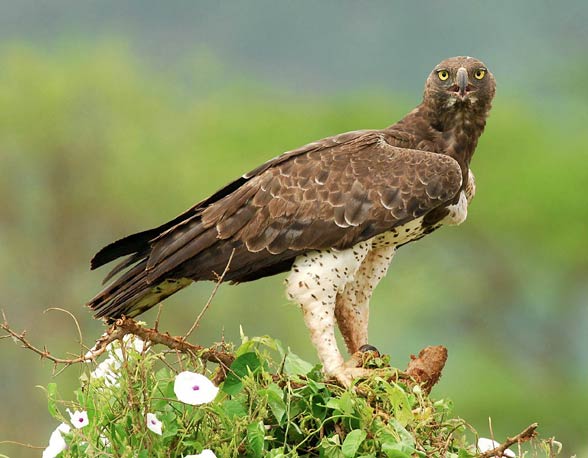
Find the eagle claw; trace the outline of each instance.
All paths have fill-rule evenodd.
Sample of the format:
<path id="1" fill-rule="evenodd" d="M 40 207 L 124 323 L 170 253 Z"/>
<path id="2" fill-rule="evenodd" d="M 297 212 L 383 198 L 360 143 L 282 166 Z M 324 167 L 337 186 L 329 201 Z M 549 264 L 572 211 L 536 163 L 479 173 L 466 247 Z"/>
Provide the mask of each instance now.
<path id="1" fill-rule="evenodd" d="M 361 378 L 368 378 L 374 369 L 363 368 L 363 367 L 348 366 L 348 364 L 353 364 L 353 357 L 351 360 L 335 369 L 332 374 L 335 378 L 343 387 L 348 388 L 352 385 L 353 380 Z"/>
<path id="2" fill-rule="evenodd" d="M 380 354 L 379 350 L 375 347 L 369 344 L 363 344 L 358 350 L 358 352 L 364 352 L 362 353 L 369 352 L 374 352 L 378 355 L 376 356 L 380 356 Z"/>

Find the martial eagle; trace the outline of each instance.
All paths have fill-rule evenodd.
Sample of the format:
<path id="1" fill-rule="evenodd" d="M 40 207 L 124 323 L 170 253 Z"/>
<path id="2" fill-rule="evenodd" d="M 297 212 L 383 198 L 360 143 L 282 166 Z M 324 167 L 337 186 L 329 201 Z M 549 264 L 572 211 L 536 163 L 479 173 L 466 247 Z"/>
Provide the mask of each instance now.
<path id="1" fill-rule="evenodd" d="M 469 167 L 479 137 L 483 131 L 495 91 L 495 79 L 482 62 L 470 57 L 453 57 L 438 64 L 427 78 L 422 102 L 395 125 L 379 130 L 360 130 L 329 137 L 282 154 L 237 179 L 172 220 L 158 227 L 125 237 L 101 249 L 90 262 L 93 269 L 127 255 L 108 275 L 104 281 L 117 278 L 88 303 L 98 316 L 111 321 L 122 316 L 135 317 L 194 281 L 215 280 L 232 259 L 224 280 L 233 283 L 246 282 L 287 271 L 286 287 L 288 296 L 299 304 L 325 372 L 346 384 L 361 372 L 344 361 L 335 341 L 335 324 L 339 327 L 349 352 L 353 354 L 368 343 L 368 306 L 372 291 L 385 274 L 397 248 L 422 237 L 443 225 L 455 225 L 465 221 L 468 205 L 475 192 L 474 178 Z"/>

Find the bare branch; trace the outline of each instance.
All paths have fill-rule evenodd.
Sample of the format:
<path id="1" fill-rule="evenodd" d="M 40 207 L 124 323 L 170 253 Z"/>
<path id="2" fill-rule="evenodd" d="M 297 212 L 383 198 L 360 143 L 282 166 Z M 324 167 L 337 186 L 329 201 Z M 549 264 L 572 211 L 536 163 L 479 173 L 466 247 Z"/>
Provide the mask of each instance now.
<path id="1" fill-rule="evenodd" d="M 30 343 L 26 336 L 26 330 L 19 333 L 11 329 L 8 323 L 4 312 L 2 312 L 3 320 L 0 324 L 0 328 L 7 333 L 7 335 L 20 342 L 24 348 L 26 348 L 40 355 L 41 359 L 47 359 L 51 361 L 56 365 L 61 364 L 68 366 L 73 364 L 90 360 L 98 356 L 105 351 L 105 347 L 96 351 L 91 358 L 81 355 L 75 358 L 61 358 L 53 356 L 45 347 L 41 349 Z"/>
<path id="2" fill-rule="evenodd" d="M 162 333 L 155 330 L 156 329 L 142 327 L 135 320 L 128 318 L 121 318 L 115 322 L 114 327 L 126 334 L 132 334 L 152 343 L 164 345 L 171 349 L 184 353 L 193 354 L 207 361 L 214 362 L 228 367 L 234 361 L 234 356 L 228 353 L 219 351 L 190 343 L 185 341 L 183 337 L 176 336 L 172 336 L 168 333 Z"/>
<path id="3" fill-rule="evenodd" d="M 73 364 L 92 361 L 105 352 L 109 344 L 121 339 L 128 334 L 136 335 L 145 341 L 166 346 L 181 353 L 191 354 L 210 362 L 214 362 L 226 368 L 230 366 L 234 359 L 232 354 L 203 347 L 186 342 L 183 337 L 175 337 L 167 333 L 160 333 L 155 329 L 145 328 L 132 319 L 128 318 L 122 318 L 116 321 L 97 341 L 93 348 L 87 353 L 74 358 L 60 358 L 53 355 L 44 346 L 42 349 L 35 346 L 26 338 L 26 331 L 17 332 L 10 328 L 3 312 L 3 319 L 0 328 L 7 333 L 6 337 L 11 337 L 21 343 L 24 348 L 28 349 L 41 356 L 42 359 L 48 359 L 56 365 L 62 365 L 69 366 Z"/>
<path id="4" fill-rule="evenodd" d="M 536 436 L 537 423 L 533 423 L 518 434 L 511 438 L 507 438 L 507 440 L 497 447 L 491 450 L 484 452 L 479 455 L 479 458 L 485 458 L 500 457 L 504 456 L 505 450 L 511 446 L 516 443 L 521 443 L 526 442 L 532 439 Z"/>

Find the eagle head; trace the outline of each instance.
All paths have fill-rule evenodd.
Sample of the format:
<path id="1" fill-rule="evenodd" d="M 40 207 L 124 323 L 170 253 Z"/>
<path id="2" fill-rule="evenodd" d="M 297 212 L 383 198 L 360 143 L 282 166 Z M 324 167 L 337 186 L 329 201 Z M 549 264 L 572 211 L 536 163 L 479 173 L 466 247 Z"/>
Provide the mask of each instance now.
<path id="1" fill-rule="evenodd" d="M 426 82 L 424 96 L 424 103 L 432 108 L 435 113 L 442 113 L 471 111 L 485 116 L 490 109 L 495 92 L 495 79 L 484 63 L 472 57 L 460 56 L 447 59 L 441 62 L 433 69 Z"/>

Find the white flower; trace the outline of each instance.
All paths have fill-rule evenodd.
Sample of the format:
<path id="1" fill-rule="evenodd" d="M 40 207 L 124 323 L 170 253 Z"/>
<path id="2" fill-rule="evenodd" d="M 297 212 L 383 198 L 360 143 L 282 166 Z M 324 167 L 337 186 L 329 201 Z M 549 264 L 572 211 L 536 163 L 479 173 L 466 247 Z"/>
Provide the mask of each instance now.
<path id="1" fill-rule="evenodd" d="M 73 426 L 78 429 L 88 425 L 89 424 L 89 420 L 88 415 L 86 411 L 76 411 L 72 413 L 70 409 L 66 409 L 70 416 L 70 420 Z"/>
<path id="2" fill-rule="evenodd" d="M 109 344 L 107 347 L 108 358 L 101 362 L 91 374 L 91 378 L 103 378 L 106 386 L 117 386 L 120 369 L 124 360 L 124 356 L 120 341 L 116 341 Z M 127 353 L 135 352 L 140 354 L 145 351 L 146 347 L 145 342 L 140 338 L 131 334 L 123 336 L 122 345 Z M 94 347 L 84 356 L 89 362 L 95 358 L 96 347 Z"/>
<path id="3" fill-rule="evenodd" d="M 91 374 L 91 378 L 103 378 L 106 386 L 116 386 L 118 383 L 119 371 L 121 364 L 118 360 L 111 356 L 99 364 L 96 368 Z"/>
<path id="4" fill-rule="evenodd" d="M 138 353 L 142 353 L 146 347 L 145 342 L 140 337 L 130 334 L 123 336 L 122 343 L 126 351 L 133 350 Z M 122 357 L 121 345 L 119 340 L 115 340 L 107 345 L 106 350 L 110 355 L 116 355 Z M 85 354 L 85 360 L 94 360 L 99 347 L 96 345 Z M 102 334 L 101 339 L 107 337 L 107 334 Z"/>
<path id="5" fill-rule="evenodd" d="M 485 438 L 479 438 L 477 444 L 478 449 L 482 452 L 490 451 L 501 445 L 501 444 L 491 439 Z M 510 449 L 506 449 L 501 456 L 512 458 L 516 458 L 516 454 Z"/>
<path id="6" fill-rule="evenodd" d="M 139 337 L 135 335 L 128 334 L 123 337 L 123 342 L 126 350 L 133 350 L 138 353 L 142 353 L 146 347 L 145 342 Z"/>
<path id="7" fill-rule="evenodd" d="M 216 458 L 216 456 L 212 450 L 208 449 L 204 449 L 200 454 L 191 455 L 187 455 L 182 458 Z"/>
<path id="8" fill-rule="evenodd" d="M 128 334 L 123 337 L 121 346 L 119 342 L 114 342 L 107 347 L 109 353 L 117 358 L 121 361 L 123 361 L 124 357 L 122 348 L 123 346 L 127 353 L 134 352 L 141 354 L 145 348 L 145 343 L 141 338 L 130 334 Z"/>
<path id="9" fill-rule="evenodd" d="M 177 375 L 174 384 L 174 391 L 178 399 L 186 404 L 197 405 L 208 403 L 214 400 L 219 390 L 208 378 L 201 374 L 185 371 Z"/>
<path id="10" fill-rule="evenodd" d="M 148 429 L 155 433 L 159 435 L 162 435 L 162 422 L 158 420 L 155 414 L 151 413 L 147 413 L 146 417 L 147 425 Z"/>
<path id="11" fill-rule="evenodd" d="M 110 442 L 109 440 L 106 436 L 102 435 L 100 435 L 99 438 L 100 441 L 103 446 L 108 447 L 112 444 Z"/>
<path id="12" fill-rule="evenodd" d="M 43 451 L 42 458 L 55 458 L 59 453 L 63 451 L 67 448 L 67 444 L 63 438 L 62 433 L 69 433 L 71 429 L 70 426 L 65 423 L 61 423 L 53 432 L 50 437 L 49 442 L 49 446 Z"/>

